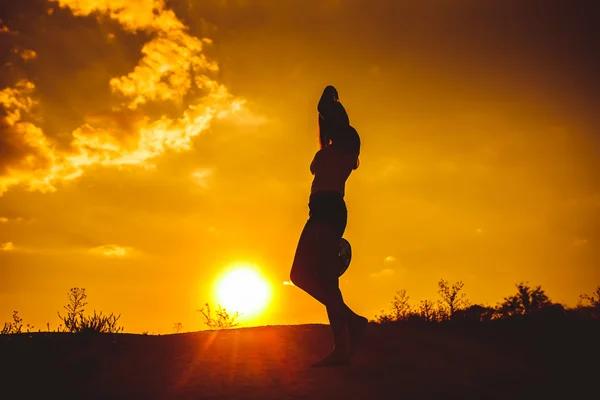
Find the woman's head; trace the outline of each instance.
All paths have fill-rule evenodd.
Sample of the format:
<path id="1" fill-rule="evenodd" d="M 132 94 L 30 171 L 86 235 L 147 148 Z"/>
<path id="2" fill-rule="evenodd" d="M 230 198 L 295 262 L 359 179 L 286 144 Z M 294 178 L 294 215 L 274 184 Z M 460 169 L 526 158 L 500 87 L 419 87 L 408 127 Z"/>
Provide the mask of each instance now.
<path id="1" fill-rule="evenodd" d="M 319 117 L 318 121 L 319 125 L 319 136 L 321 147 L 328 146 L 337 134 L 347 129 L 350 123 L 347 112 L 340 102 L 332 102 L 321 106 L 319 112 Z"/>

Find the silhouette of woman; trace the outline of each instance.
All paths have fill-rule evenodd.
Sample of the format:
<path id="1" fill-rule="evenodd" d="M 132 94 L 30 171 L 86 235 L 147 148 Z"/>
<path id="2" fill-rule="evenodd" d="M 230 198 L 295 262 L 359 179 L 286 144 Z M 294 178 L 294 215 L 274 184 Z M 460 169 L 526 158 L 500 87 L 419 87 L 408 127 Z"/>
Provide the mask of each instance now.
<path id="1" fill-rule="evenodd" d="M 347 224 L 347 210 L 344 198 L 345 194 L 345 183 L 352 171 L 358 168 L 358 158 L 360 151 L 360 139 L 356 130 L 350 126 L 346 111 L 339 101 L 337 90 L 332 86 L 326 86 L 318 105 L 319 117 L 319 138 L 320 148 L 309 167 L 314 176 L 309 199 L 309 218 L 304 227 L 298 243 L 290 275 L 290 279 L 294 284 L 325 305 L 333 336 L 334 348 L 331 354 L 313 365 L 318 366 L 331 366 L 348 364 L 351 360 L 359 338 L 368 323 L 367 319 L 355 313 L 345 304 L 339 286 L 340 259 L 338 255 L 341 240 Z"/>

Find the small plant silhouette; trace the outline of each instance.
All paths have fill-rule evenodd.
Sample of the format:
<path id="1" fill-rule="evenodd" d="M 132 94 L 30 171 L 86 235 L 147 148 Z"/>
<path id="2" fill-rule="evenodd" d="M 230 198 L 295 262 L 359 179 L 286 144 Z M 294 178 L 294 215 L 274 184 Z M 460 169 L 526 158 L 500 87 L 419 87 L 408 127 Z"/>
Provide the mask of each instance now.
<path id="1" fill-rule="evenodd" d="M 120 316 L 112 313 L 105 315 L 101 312 L 97 313 L 94 309 L 93 315 L 89 316 L 84 316 L 85 307 L 87 304 L 87 295 L 84 288 L 73 287 L 68 294 L 69 303 L 64 307 L 67 312 L 66 316 L 62 316 L 58 313 L 59 318 L 63 321 L 66 331 L 73 333 L 117 333 L 123 331 L 123 327 L 117 325 Z"/>
<path id="2" fill-rule="evenodd" d="M 117 333 L 122 332 L 124 328 L 118 325 L 118 320 L 120 319 L 120 315 L 115 315 L 112 313 L 105 315 L 100 311 L 98 314 L 94 309 L 93 315 L 89 316 L 85 316 L 82 318 L 80 328 L 78 333 Z"/>
<path id="3" fill-rule="evenodd" d="M 383 309 L 380 316 L 376 316 L 376 322 L 379 323 L 394 322 L 398 321 L 407 320 L 411 314 L 412 310 L 411 306 L 408 302 L 410 298 L 407 294 L 406 290 L 402 289 L 397 291 L 392 301 L 392 309 L 390 313 L 386 313 Z"/>
<path id="4" fill-rule="evenodd" d="M 57 311 L 58 316 L 63 321 L 66 332 L 78 332 L 81 327 L 81 321 L 84 319 L 83 314 L 85 307 L 87 304 L 87 296 L 84 288 L 75 287 L 70 289 L 68 296 L 69 303 L 64 307 L 67 312 L 66 316 L 62 317 Z"/>
<path id="5" fill-rule="evenodd" d="M 4 335 L 13 334 L 18 334 L 22 332 L 23 322 L 22 318 L 18 316 L 18 311 L 13 311 L 13 321 L 8 322 L 3 324 L 5 325 L 4 326 L 0 332 L 0 334 Z"/>
<path id="6" fill-rule="evenodd" d="M 595 292 L 590 295 L 584 294 L 580 295 L 580 299 L 587 303 L 583 307 L 588 309 L 591 318 L 596 319 L 600 318 L 600 285 L 596 288 Z"/>
<path id="7" fill-rule="evenodd" d="M 211 314 L 211 310 L 209 304 L 205 302 L 205 307 L 197 311 L 201 312 L 204 318 L 204 322 L 209 328 L 218 330 L 225 329 L 229 329 L 234 327 L 239 326 L 239 322 L 235 321 L 239 318 L 239 313 L 236 311 L 235 313 L 231 314 L 225 309 L 218 305 L 216 310 L 214 316 Z"/>
<path id="8" fill-rule="evenodd" d="M 183 326 L 181 322 L 177 322 L 176 324 L 175 322 L 173 329 L 175 333 L 180 333 L 183 328 Z"/>

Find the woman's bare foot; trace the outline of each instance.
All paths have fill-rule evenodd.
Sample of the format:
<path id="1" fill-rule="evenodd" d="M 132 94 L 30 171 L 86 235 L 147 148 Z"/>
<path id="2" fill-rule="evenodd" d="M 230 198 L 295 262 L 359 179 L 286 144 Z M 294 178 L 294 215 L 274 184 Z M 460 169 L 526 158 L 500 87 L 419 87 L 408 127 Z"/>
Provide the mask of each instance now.
<path id="1" fill-rule="evenodd" d="M 352 319 L 348 324 L 348 328 L 350 348 L 350 357 L 353 356 L 359 343 L 363 333 L 368 324 L 367 318 L 361 316 L 357 316 Z"/>
<path id="2" fill-rule="evenodd" d="M 330 354 L 321 360 L 312 364 L 312 367 L 330 367 L 348 365 L 350 361 L 349 353 L 340 351 L 336 349 Z"/>

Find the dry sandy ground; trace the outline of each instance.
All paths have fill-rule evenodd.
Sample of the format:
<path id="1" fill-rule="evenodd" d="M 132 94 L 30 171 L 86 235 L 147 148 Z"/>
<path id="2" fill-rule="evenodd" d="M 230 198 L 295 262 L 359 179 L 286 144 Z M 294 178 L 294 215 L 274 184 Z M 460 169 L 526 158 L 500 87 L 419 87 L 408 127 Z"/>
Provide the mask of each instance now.
<path id="1" fill-rule="evenodd" d="M 310 364 L 331 350 L 331 338 L 327 325 L 278 326 L 157 336 L 129 335 L 124 334 L 87 337 L 53 333 L 0 337 L 0 399 L 52 398 L 71 399 L 408 399 L 507 399 L 582 398 L 585 393 L 596 393 L 599 373 L 600 330 L 598 325 L 502 326 L 479 326 L 463 327 L 370 324 L 353 366 L 330 368 L 310 368 Z"/>

